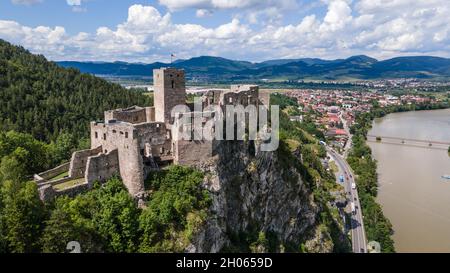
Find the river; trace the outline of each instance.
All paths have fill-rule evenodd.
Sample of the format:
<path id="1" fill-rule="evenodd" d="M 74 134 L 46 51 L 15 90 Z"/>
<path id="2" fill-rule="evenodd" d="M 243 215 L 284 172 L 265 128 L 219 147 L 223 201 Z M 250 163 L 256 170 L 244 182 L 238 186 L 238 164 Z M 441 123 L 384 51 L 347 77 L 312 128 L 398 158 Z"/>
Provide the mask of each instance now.
<path id="1" fill-rule="evenodd" d="M 397 252 L 450 252 L 450 180 L 443 179 L 441 175 L 450 175 L 450 157 L 447 150 L 448 146 L 434 145 L 430 148 L 427 143 L 419 143 L 407 141 L 403 144 L 401 139 L 383 139 L 381 143 L 374 141 L 368 142 L 378 163 L 379 183 L 379 189 L 378 202 L 382 205 L 385 215 L 389 218 L 393 225 L 395 233 L 393 237 Z M 450 109 L 442 110 L 395 113 L 374 121 L 372 129 L 368 135 L 450 142 Z"/>

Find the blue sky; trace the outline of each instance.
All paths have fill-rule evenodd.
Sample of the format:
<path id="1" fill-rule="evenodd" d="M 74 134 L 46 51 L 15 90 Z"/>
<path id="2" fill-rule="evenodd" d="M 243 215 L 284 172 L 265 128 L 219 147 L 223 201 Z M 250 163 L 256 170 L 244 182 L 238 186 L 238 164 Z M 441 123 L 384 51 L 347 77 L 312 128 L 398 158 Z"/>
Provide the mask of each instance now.
<path id="1" fill-rule="evenodd" d="M 133 0 L 93 0 L 81 2 L 81 5 L 70 5 L 64 0 L 47 0 L 30 4 L 15 4 L 9 0 L 2 0 L 0 4 L 0 18 L 6 20 L 13 20 L 19 22 L 24 25 L 36 27 L 41 25 L 52 26 L 64 26 L 69 33 L 75 34 L 82 31 L 89 32 L 95 31 L 99 27 L 104 26 L 114 28 L 117 24 L 126 20 L 128 15 L 128 8 L 134 4 L 149 5 L 156 7 L 163 13 L 168 11 L 167 7 L 158 3 L 158 1 L 149 1 L 143 0 L 139 1 Z M 218 12 L 214 18 L 197 18 L 195 9 L 179 10 L 175 13 L 173 18 L 175 23 L 183 23 L 187 22 L 194 23 L 201 23 L 210 26 L 215 26 L 227 22 L 230 16 L 230 11 Z"/>
<path id="2" fill-rule="evenodd" d="M 119 0 L 0 0 L 0 38 L 25 47 L 34 53 L 40 53 L 53 60 L 74 60 L 113 61 L 117 60 L 135 62 L 167 61 L 172 51 L 181 59 L 202 55 L 211 55 L 253 61 L 282 58 L 317 57 L 331 59 L 363 54 L 381 59 L 407 55 L 430 55 L 450 57 L 450 25 L 448 0 L 424 0 L 420 1 L 400 0 L 157 0 L 151 1 Z"/>

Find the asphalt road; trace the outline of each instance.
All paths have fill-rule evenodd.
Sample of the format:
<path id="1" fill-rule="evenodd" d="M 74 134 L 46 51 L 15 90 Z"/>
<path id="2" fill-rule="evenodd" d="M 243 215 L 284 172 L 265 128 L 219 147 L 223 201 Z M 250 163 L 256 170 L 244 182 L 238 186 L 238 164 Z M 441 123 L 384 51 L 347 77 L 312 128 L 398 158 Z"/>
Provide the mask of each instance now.
<path id="1" fill-rule="evenodd" d="M 356 212 L 351 214 L 351 225 L 352 248 L 354 253 L 367 253 L 367 242 L 364 228 L 363 219 L 359 197 L 357 189 L 352 189 L 352 184 L 356 183 L 354 179 L 354 175 L 350 167 L 344 158 L 340 155 L 330 148 L 327 148 L 329 155 L 335 160 L 336 164 L 339 169 L 337 176 L 338 180 L 341 175 L 345 176 L 344 177 L 344 187 L 347 194 L 347 199 L 349 203 L 353 202 L 355 204 Z"/>

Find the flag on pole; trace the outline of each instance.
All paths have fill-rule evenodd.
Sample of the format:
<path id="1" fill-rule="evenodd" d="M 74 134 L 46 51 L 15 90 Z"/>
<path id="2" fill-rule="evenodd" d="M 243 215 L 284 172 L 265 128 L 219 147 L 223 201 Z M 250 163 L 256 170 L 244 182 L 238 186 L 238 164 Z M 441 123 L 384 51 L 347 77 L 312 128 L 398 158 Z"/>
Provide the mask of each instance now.
<path id="1" fill-rule="evenodd" d="M 175 54 L 171 53 L 171 65 L 173 63 L 173 59 L 175 56 Z"/>

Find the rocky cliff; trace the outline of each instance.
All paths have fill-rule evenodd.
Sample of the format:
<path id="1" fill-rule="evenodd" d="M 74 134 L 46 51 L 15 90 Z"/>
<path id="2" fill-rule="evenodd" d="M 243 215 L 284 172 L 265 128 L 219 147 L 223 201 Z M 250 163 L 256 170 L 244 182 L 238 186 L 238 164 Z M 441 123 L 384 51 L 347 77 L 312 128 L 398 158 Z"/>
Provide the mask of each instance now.
<path id="1" fill-rule="evenodd" d="M 295 166 L 295 162 L 286 162 L 285 156 L 282 151 L 270 152 L 258 152 L 258 145 L 252 142 L 235 144 L 230 142 L 222 144 L 215 159 L 197 166 L 206 173 L 204 187 L 210 191 L 213 201 L 208 218 L 202 227 L 193 239 L 187 251 L 194 252 L 247 251 L 265 252 L 272 251 L 278 252 L 289 251 L 332 252 L 334 247 L 334 243 L 328 231 L 320 222 L 320 215 L 323 210 L 323 205 L 316 201 L 308 183 L 304 180 Z M 298 152 L 296 158 L 300 161 L 301 157 Z M 261 240 L 261 233 L 265 240 Z M 341 238 L 346 237 L 341 234 Z"/>

